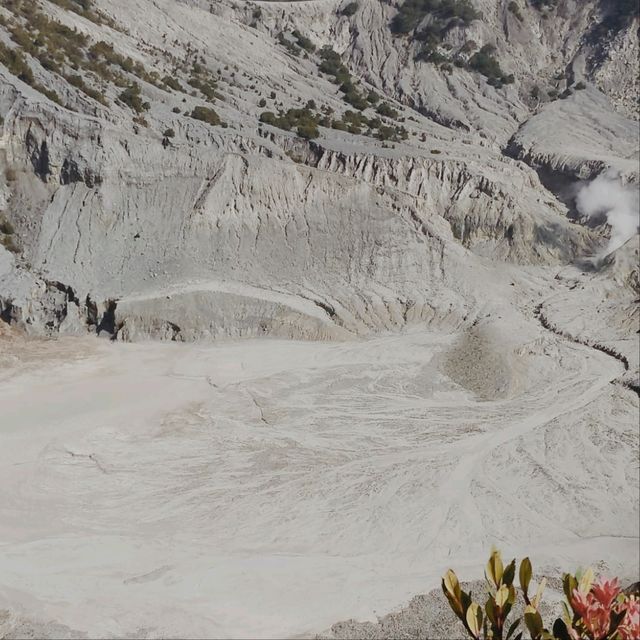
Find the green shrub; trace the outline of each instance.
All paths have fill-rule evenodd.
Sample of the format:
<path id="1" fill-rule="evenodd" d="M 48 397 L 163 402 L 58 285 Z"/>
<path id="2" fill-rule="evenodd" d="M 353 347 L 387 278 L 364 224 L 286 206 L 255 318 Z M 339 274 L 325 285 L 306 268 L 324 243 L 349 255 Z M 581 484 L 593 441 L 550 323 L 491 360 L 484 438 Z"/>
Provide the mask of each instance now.
<path id="1" fill-rule="evenodd" d="M 347 81 L 350 81 L 350 75 L 348 69 L 343 63 L 340 55 L 327 45 L 325 45 L 320 51 L 321 64 L 319 66 L 319 70 L 324 73 L 333 77 L 336 84 L 342 84 Z"/>
<path id="2" fill-rule="evenodd" d="M 393 34 L 406 34 L 412 31 L 429 16 L 440 39 L 450 27 L 456 24 L 469 25 L 472 21 L 481 17 L 468 0 L 405 0 L 390 24 Z"/>
<path id="3" fill-rule="evenodd" d="M 301 34 L 297 29 L 292 32 L 293 37 L 296 39 L 297 43 L 301 48 L 310 53 L 315 51 L 316 47 L 309 38 Z"/>
<path id="4" fill-rule="evenodd" d="M 449 58 L 435 49 L 429 45 L 425 45 L 422 49 L 416 56 L 416 61 L 423 61 L 432 63 L 436 64 L 440 64 L 448 62 Z"/>
<path id="5" fill-rule="evenodd" d="M 359 6 L 357 2 L 353 1 L 354 2 L 350 2 L 346 5 L 339 11 L 340 15 L 349 17 L 355 14 Z"/>
<path id="6" fill-rule="evenodd" d="M 284 32 L 280 32 L 277 37 L 279 43 L 286 48 L 289 53 L 297 57 L 300 53 L 300 49 L 298 46 L 285 36 Z"/>
<path id="7" fill-rule="evenodd" d="M 175 91 L 179 92 L 183 92 L 184 90 L 182 86 L 179 81 L 175 78 L 171 76 L 166 75 L 161 81 L 169 88 Z"/>
<path id="8" fill-rule="evenodd" d="M 16 232 L 13 226 L 5 217 L 0 216 L 0 233 L 7 235 L 12 235 Z"/>
<path id="9" fill-rule="evenodd" d="M 385 141 L 393 138 L 395 133 L 394 128 L 392 127 L 383 125 L 379 127 L 376 137 L 380 140 Z"/>
<path id="10" fill-rule="evenodd" d="M 34 76 L 32 71 L 23 54 L 19 51 L 8 47 L 0 41 L 0 62 L 8 69 L 10 73 L 14 75 L 27 84 L 32 85 L 34 81 Z"/>
<path id="11" fill-rule="evenodd" d="M 512 0 L 508 5 L 508 9 L 518 20 L 522 22 L 524 19 L 519 6 L 514 0 Z"/>
<path id="12" fill-rule="evenodd" d="M 398 116 L 398 111 L 393 108 L 389 103 L 383 102 L 376 107 L 376 112 L 381 115 L 395 120 Z"/>
<path id="13" fill-rule="evenodd" d="M 480 73 L 485 76 L 491 81 L 490 83 L 495 85 L 502 84 L 508 76 L 506 76 L 501 68 L 499 63 L 496 58 L 492 55 L 495 50 L 493 45 L 488 44 L 484 46 L 470 58 L 469 63 L 470 68 Z M 514 82 L 511 78 L 510 82 Z"/>
<path id="14" fill-rule="evenodd" d="M 346 102 L 355 108 L 359 110 L 363 110 L 367 108 L 369 104 L 365 97 L 356 90 L 353 89 L 345 93 L 343 97 Z"/>
<path id="15" fill-rule="evenodd" d="M 167 128 L 163 133 L 163 137 L 168 138 L 173 138 L 175 137 L 175 133 L 174 129 L 170 128 Z"/>
<path id="16" fill-rule="evenodd" d="M 16 254 L 20 251 L 18 246 L 14 238 L 14 236 L 10 235 L 0 236 L 0 243 L 9 251 Z"/>
<path id="17" fill-rule="evenodd" d="M 74 74 L 64 74 L 63 76 L 71 86 L 76 87 L 86 95 L 102 104 L 106 104 L 104 97 L 100 92 L 88 86 L 80 75 Z"/>
<path id="18" fill-rule="evenodd" d="M 300 136 L 308 139 L 317 137 L 319 134 L 317 127 L 321 118 L 307 107 L 300 109 L 292 108 L 285 112 L 280 111 L 277 115 L 269 110 L 262 113 L 259 118 L 260 122 L 288 131 L 295 129 Z"/>
<path id="19" fill-rule="evenodd" d="M 94 8 L 91 0 L 49 0 L 60 7 L 73 12 L 99 25 L 106 24 L 113 28 L 117 26 L 113 21 Z"/>
<path id="20" fill-rule="evenodd" d="M 188 80 L 188 84 L 202 93 L 208 100 L 214 102 L 217 96 L 216 91 L 217 84 L 211 79 L 205 79 L 199 76 L 195 75 Z"/>
<path id="21" fill-rule="evenodd" d="M 142 100 L 140 86 L 134 82 L 121 93 L 118 97 L 119 100 L 134 111 L 139 114 L 149 109 L 150 105 Z"/>
<path id="22" fill-rule="evenodd" d="M 261 98 L 258 103 L 258 106 L 262 108 L 266 106 L 267 102 L 265 98 Z"/>
<path id="23" fill-rule="evenodd" d="M 340 85 L 340 90 L 344 94 L 343 99 L 350 105 L 359 110 L 365 110 L 369 105 L 368 95 L 363 95 L 352 80 L 349 72 L 347 68 L 343 63 L 340 55 L 328 46 L 324 46 L 320 51 L 321 62 L 319 66 L 320 71 L 332 76 L 335 83 Z"/>
<path id="24" fill-rule="evenodd" d="M 374 105 L 378 103 L 380 99 L 380 97 L 375 91 L 371 90 L 367 95 L 366 100 L 370 103 Z"/>
<path id="25" fill-rule="evenodd" d="M 304 139 L 313 139 L 319 137 L 319 132 L 317 124 L 312 120 L 306 120 L 297 126 L 297 132 L 298 136 Z"/>
<path id="26" fill-rule="evenodd" d="M 211 108 L 202 106 L 196 106 L 192 111 L 190 115 L 191 118 L 205 122 L 213 126 L 217 126 L 223 124 L 221 120 L 215 110 Z"/>

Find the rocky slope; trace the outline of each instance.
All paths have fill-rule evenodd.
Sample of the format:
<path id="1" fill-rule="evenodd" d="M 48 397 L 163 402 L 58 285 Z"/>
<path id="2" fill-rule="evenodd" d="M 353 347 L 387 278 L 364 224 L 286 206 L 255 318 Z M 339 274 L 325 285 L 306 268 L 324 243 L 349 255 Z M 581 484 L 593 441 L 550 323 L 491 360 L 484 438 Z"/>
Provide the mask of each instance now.
<path id="1" fill-rule="evenodd" d="M 95 1 L 87 14 L 73 3 L 43 1 L 35 5 L 50 21 L 40 30 L 49 54 L 56 52 L 61 62 L 53 71 L 40 50 L 26 44 L 38 34 L 30 29 L 22 1 L 9 2 L 2 10 L 6 49 L 21 48 L 33 79 L 0 65 L 5 217 L 14 227 L 19 259 L 4 269 L 2 316 L 38 332 L 102 327 L 125 339 L 147 334 L 186 339 L 209 335 L 256 335 L 264 332 L 308 337 L 344 336 L 430 318 L 459 322 L 472 304 L 465 289 L 464 266 L 473 269 L 477 257 L 522 264 L 562 264 L 593 252 L 602 241 L 597 232 L 567 221 L 565 204 L 542 186 L 536 170 L 546 169 L 566 179 L 591 177 L 612 166 L 634 181 L 636 125 L 628 118 L 628 97 L 634 93 L 635 74 L 623 74 L 618 83 L 611 80 L 634 59 L 633 16 L 616 29 L 609 45 L 592 37 L 594 27 L 607 16 L 607 3 L 562 1 L 554 8 L 523 5 L 517 15 L 501 2 L 477 2 L 478 17 L 468 24 L 450 24 L 440 37 L 439 54 L 457 65 L 416 60 L 419 28 L 409 34 L 392 33 L 398 6 L 368 0 L 347 13 L 335 0 L 240 5 L 231 2 Z M 329 126 L 353 108 L 328 73 L 319 72 L 323 45 L 333 47 L 341 58 L 357 94 L 378 93 L 364 112 L 383 122 L 359 126 L 360 134 L 321 125 L 313 141 L 258 121 L 262 111 L 303 107 L 312 100 L 313 112 Z M 489 44 L 511 84 L 488 84 L 487 77 L 464 64 L 474 49 Z M 42 34 L 65 26 L 82 35 L 76 51 L 55 50 L 62 45 Z M 213 103 L 222 127 L 189 117 L 195 107 Z M 140 89 L 142 108 L 121 89 L 135 82 Z M 380 116 L 373 111 L 383 101 L 390 116 Z"/>

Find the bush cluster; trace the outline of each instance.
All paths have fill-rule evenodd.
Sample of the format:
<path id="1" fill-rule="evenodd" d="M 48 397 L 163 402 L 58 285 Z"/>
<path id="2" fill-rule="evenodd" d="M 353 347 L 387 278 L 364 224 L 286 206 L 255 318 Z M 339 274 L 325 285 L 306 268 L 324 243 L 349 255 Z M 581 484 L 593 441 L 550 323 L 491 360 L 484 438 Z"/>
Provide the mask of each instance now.
<path id="1" fill-rule="evenodd" d="M 514 82 L 514 76 L 505 74 L 501 68 L 499 63 L 493 55 L 495 48 L 493 45 L 485 45 L 469 59 L 469 67 L 487 77 L 490 84 L 499 88 L 504 84 L 510 84 Z"/>
<path id="2" fill-rule="evenodd" d="M 217 88 L 217 84 L 214 78 L 206 68 L 198 63 L 194 63 L 191 71 L 191 75 L 188 81 L 188 84 L 199 91 L 209 102 L 214 102 L 218 95 L 216 90 Z"/>
<path id="3" fill-rule="evenodd" d="M 12 224 L 0 213 L 0 243 L 9 251 L 15 253 L 19 253 L 19 248 L 15 239 L 15 230 Z"/>
<path id="4" fill-rule="evenodd" d="M 344 64 L 339 54 L 333 50 L 330 46 L 324 46 L 319 53 L 321 61 L 318 70 L 331 76 L 334 83 L 339 85 L 344 101 L 353 107 L 361 111 L 374 104 L 380 99 L 372 90 L 365 95 L 352 79 L 348 69 Z"/>
<path id="5" fill-rule="evenodd" d="M 277 37 L 279 43 L 286 48 L 288 52 L 295 56 L 299 56 L 302 50 L 308 53 L 313 53 L 316 48 L 312 41 L 297 30 L 294 30 L 290 33 L 280 32 Z"/>
<path id="6" fill-rule="evenodd" d="M 355 14 L 359 6 L 357 2 L 353 1 L 346 5 L 339 11 L 340 15 L 349 17 Z"/>
<path id="7" fill-rule="evenodd" d="M 520 10 L 518 3 L 514 1 L 516 0 L 511 0 L 508 5 L 508 9 L 521 23 L 524 19 L 524 18 Z"/>
<path id="8" fill-rule="evenodd" d="M 302 108 L 293 108 L 286 111 L 280 111 L 276 114 L 270 111 L 263 112 L 260 116 L 260 122 L 274 126 L 287 131 L 295 129 L 297 134 L 304 139 L 311 139 L 319 137 L 318 125 L 320 120 L 318 114 L 313 112 L 309 106 Z"/>
<path id="9" fill-rule="evenodd" d="M 43 68 L 64 78 L 68 83 L 93 100 L 106 105 L 106 86 L 111 83 L 120 89 L 118 99 L 139 114 L 148 109 L 148 103 L 143 101 L 137 81 L 142 80 L 162 90 L 185 91 L 179 80 L 173 75 L 166 75 L 162 79 L 156 71 L 147 72 L 143 64 L 118 53 L 111 44 L 101 41 L 91 43 L 87 36 L 50 18 L 41 11 L 39 5 L 31 0 L 3 0 L 3 4 L 13 15 L 2 20 L 18 49 L 1 45 L 0 50 L 0 59 L 12 73 L 42 93 L 61 104 L 60 98 L 52 91 L 36 82 L 27 54 L 39 62 Z M 211 102 L 216 98 L 216 84 L 211 72 L 196 62 L 190 71 L 189 84 Z M 51 0 L 64 9 L 72 11 L 86 18 L 102 19 L 93 6 L 92 0 Z"/>
<path id="10" fill-rule="evenodd" d="M 391 29 L 396 34 L 408 34 L 417 28 L 428 17 L 430 29 L 441 38 L 452 26 L 467 25 L 482 16 L 474 8 L 468 0 L 406 0 L 399 8 L 398 12 L 391 22 Z"/>
<path id="11" fill-rule="evenodd" d="M 213 126 L 223 125 L 223 123 L 219 116 L 215 110 L 209 107 L 201 106 L 196 106 L 192 111 L 190 115 L 191 118 L 201 121 Z"/>
<path id="12" fill-rule="evenodd" d="M 93 5 L 92 0 L 49 0 L 53 3 L 64 9 L 71 11 L 99 25 L 105 24 L 113 28 L 118 28 L 114 21 L 97 10 Z"/>
<path id="13" fill-rule="evenodd" d="M 148 102 L 143 101 L 141 94 L 140 86 L 136 83 L 133 83 L 123 91 L 118 97 L 121 102 L 139 114 L 145 111 L 149 110 L 150 106 Z"/>
<path id="14" fill-rule="evenodd" d="M 43 86 L 40 83 L 36 82 L 32 71 L 24 56 L 20 51 L 8 47 L 0 42 L 0 63 L 7 67 L 10 73 L 16 76 L 21 80 L 56 103 L 61 104 L 60 98 L 56 92 Z"/>
<path id="15" fill-rule="evenodd" d="M 422 44 L 416 56 L 416 60 L 440 65 L 443 70 L 451 74 L 454 65 L 459 68 L 468 68 L 487 77 L 489 84 L 498 88 L 514 81 L 514 77 L 503 72 L 498 61 L 493 55 L 495 48 L 491 45 L 486 45 L 467 60 L 460 54 L 469 54 L 476 46 L 471 40 L 461 48 L 456 56 L 452 57 L 442 50 L 444 37 L 449 30 L 456 26 L 466 26 L 475 20 L 481 19 L 482 15 L 473 6 L 469 0 L 405 0 L 390 24 L 392 32 L 398 35 L 411 33 L 413 38 Z M 518 19 L 524 19 L 516 2 L 512 0 L 508 7 Z"/>

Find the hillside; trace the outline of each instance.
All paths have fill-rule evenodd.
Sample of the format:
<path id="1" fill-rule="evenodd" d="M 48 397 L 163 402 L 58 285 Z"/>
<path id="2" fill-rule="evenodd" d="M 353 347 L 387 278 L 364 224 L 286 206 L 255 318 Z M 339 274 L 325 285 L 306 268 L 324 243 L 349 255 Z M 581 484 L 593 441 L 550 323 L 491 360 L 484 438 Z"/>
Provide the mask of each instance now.
<path id="1" fill-rule="evenodd" d="M 635 56 L 631 19 L 616 24 L 615 37 L 607 46 L 591 37 L 603 7 L 594 2 L 522 7 L 518 14 L 499 3 L 480 3 L 467 24 L 463 18 L 434 18 L 425 1 L 411 18 L 412 32 L 394 34 L 397 7 L 368 1 L 346 11 L 336 2 L 251 3 L 125 2 L 16 2 L 3 7 L 3 45 L 8 62 L 0 103 L 5 161 L 4 214 L 15 231 L 11 239 L 33 275 L 74 289 L 72 296 L 43 284 L 45 296 L 29 304 L 56 326 L 65 321 L 75 330 L 108 310 L 108 300 L 129 300 L 126 313 L 118 304 L 116 325 L 132 322 L 143 333 L 168 330 L 153 308 L 156 297 L 183 288 L 199 309 L 240 294 L 268 326 L 273 316 L 293 303 L 294 335 L 335 330 L 336 323 L 354 332 L 386 325 L 389 319 L 366 317 L 351 305 L 355 293 L 375 307 L 389 306 L 382 291 L 392 284 L 400 316 L 409 299 L 420 309 L 419 281 L 435 287 L 434 269 L 460 244 L 476 255 L 525 264 L 563 264 L 596 249 L 599 234 L 568 222 L 564 205 L 543 188 L 536 170 L 545 169 L 558 179 L 589 178 L 609 166 L 635 181 L 637 131 L 634 122 L 624 117 L 637 77 L 629 72 L 609 90 L 611 75 Z M 482 47 L 505 75 L 487 78 L 469 62 Z M 412 260 L 410 269 L 397 264 L 393 249 L 375 250 L 378 232 Z M 319 302 L 337 310 L 321 330 L 307 313 Z M 215 324 L 224 332 L 251 331 L 232 313 Z M 566 117 L 566 139 L 539 134 Z M 420 29 L 430 19 L 442 31 L 424 45 Z M 216 289 L 218 280 L 236 281 L 236 293 Z M 423 244 L 427 228 L 426 251 L 405 252 L 406 242 Z M 422 59 L 422 47 L 435 47 L 437 62 Z M 169 320 L 178 326 L 191 322 L 177 311 Z M 64 310 L 73 297 L 77 307 Z"/>
<path id="2" fill-rule="evenodd" d="M 286 2 L 223 0 L 2 0 L 0 18 L 0 395 L 8 446 L 0 448 L 0 483 L 9 489 L 0 501 L 0 637 L 307 637 L 356 633 L 346 618 L 372 619 L 433 588 L 453 558 L 471 568 L 496 541 L 513 553 L 537 555 L 550 575 L 592 561 L 631 580 L 637 572 L 638 320 L 638 19 L 636 3 L 622 0 L 314 0 Z"/>

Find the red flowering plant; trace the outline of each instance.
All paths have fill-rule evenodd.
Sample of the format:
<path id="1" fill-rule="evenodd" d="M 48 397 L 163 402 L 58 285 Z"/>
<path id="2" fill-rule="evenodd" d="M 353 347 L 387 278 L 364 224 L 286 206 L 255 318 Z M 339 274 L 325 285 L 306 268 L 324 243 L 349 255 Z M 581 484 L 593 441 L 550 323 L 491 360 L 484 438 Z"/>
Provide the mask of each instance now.
<path id="1" fill-rule="evenodd" d="M 563 587 L 567 602 L 563 603 L 564 615 L 556 620 L 550 630 L 544 626 L 539 607 L 546 582 L 545 578 L 539 583 L 535 596 L 530 597 L 529 588 L 532 576 L 532 568 L 528 557 L 521 562 L 519 570 L 519 581 L 524 607 L 524 614 L 508 624 L 507 620 L 517 599 L 517 589 L 513 586 L 516 563 L 515 559 L 504 568 L 499 551 L 493 550 L 484 575 L 488 586 L 488 597 L 483 607 L 461 588 L 455 573 L 450 569 L 442 579 L 442 588 L 452 609 L 461 621 L 468 635 L 475 640 L 519 640 L 523 638 L 524 631 L 517 631 L 522 621 L 532 640 L 640 640 L 640 600 L 637 593 L 622 592 L 618 579 L 595 579 L 591 568 L 576 575 L 564 574 Z"/>
<path id="2" fill-rule="evenodd" d="M 636 594 L 623 593 L 617 578 L 607 579 L 601 577 L 594 581 L 593 571 L 589 569 L 583 573 L 573 576 L 567 573 L 563 579 L 563 587 L 568 604 L 564 605 L 565 610 L 563 618 L 556 621 L 553 628 L 555 636 L 561 640 L 640 640 L 640 602 Z"/>

